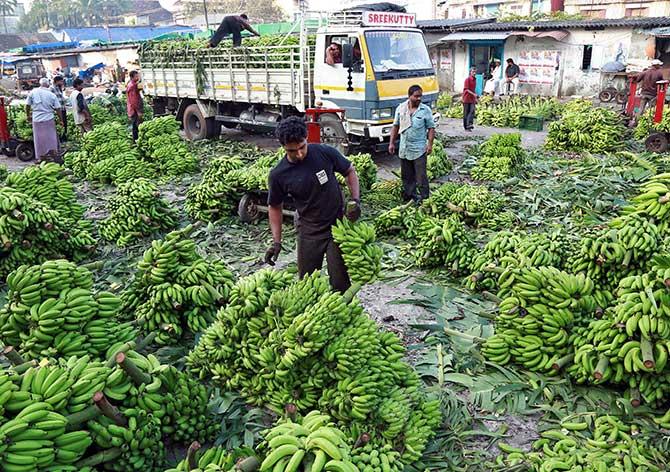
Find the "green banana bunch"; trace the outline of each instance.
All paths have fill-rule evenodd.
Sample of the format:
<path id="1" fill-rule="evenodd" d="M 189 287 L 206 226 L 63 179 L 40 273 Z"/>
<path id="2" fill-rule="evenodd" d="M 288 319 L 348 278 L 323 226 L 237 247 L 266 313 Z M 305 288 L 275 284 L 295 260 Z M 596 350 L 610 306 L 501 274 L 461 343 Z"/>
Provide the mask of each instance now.
<path id="1" fill-rule="evenodd" d="M 336 428 L 330 417 L 317 411 L 311 411 L 305 415 L 300 422 L 285 421 L 277 424 L 265 432 L 265 439 L 268 449 L 267 454 L 260 467 L 261 472 L 270 470 L 292 472 L 309 469 L 313 472 L 327 471 L 331 472 L 358 472 L 358 468 L 351 462 L 351 452 L 345 433 Z"/>
<path id="2" fill-rule="evenodd" d="M 376 233 L 373 226 L 363 222 L 352 222 L 345 218 L 339 220 L 332 228 L 333 239 L 341 251 L 351 283 L 365 284 L 374 282 L 378 277 L 381 270 L 381 259 L 383 255 L 383 251 L 380 246 L 376 244 Z"/>
<path id="3" fill-rule="evenodd" d="M 670 123 L 669 119 L 670 113 L 670 109 L 666 106 L 663 111 L 663 117 L 660 123 L 654 123 L 655 107 L 649 108 L 638 118 L 634 133 L 635 139 L 644 141 L 648 136 L 654 132 L 670 132 Z"/>
<path id="4" fill-rule="evenodd" d="M 128 323 L 119 323 L 116 319 L 121 307 L 121 299 L 108 292 L 92 292 L 93 278 L 89 271 L 65 260 L 52 260 L 36 266 L 21 266 L 7 277 L 8 302 L 0 311 L 0 336 L 7 345 L 12 345 L 23 355 L 30 359 L 55 356 L 60 357 L 81 356 L 87 353 L 95 357 L 104 356 L 109 347 L 116 343 L 124 343 L 137 337 L 137 329 Z"/>
<path id="5" fill-rule="evenodd" d="M 198 167 L 198 159 L 191 154 L 187 146 L 183 143 L 178 135 L 164 135 L 149 139 L 152 150 L 151 155 L 151 160 L 156 166 L 161 176 L 177 176 L 197 171 Z"/>
<path id="6" fill-rule="evenodd" d="M 375 220 L 375 229 L 380 234 L 389 234 L 400 233 L 407 238 L 410 239 L 417 237 L 422 222 L 426 219 L 426 215 L 411 202 L 406 204 L 392 208 L 377 216 Z"/>
<path id="7" fill-rule="evenodd" d="M 369 443 L 364 446 L 352 450 L 352 463 L 362 472 L 402 472 L 404 469 L 404 464 L 399 460 L 401 455 L 399 452 L 393 450 L 391 444 L 386 444 L 379 448 Z"/>
<path id="8" fill-rule="evenodd" d="M 414 256 L 416 262 L 419 267 L 433 267 L 444 266 L 456 274 L 466 271 L 470 265 L 475 249 L 474 245 L 461 220 L 453 215 L 443 220 L 427 216 L 418 227 L 416 244 L 409 249 Z"/>
<path id="9" fill-rule="evenodd" d="M 519 133 L 503 134 L 494 135 L 479 147 L 476 151 L 477 160 L 475 165 L 471 170 L 471 176 L 475 179 L 497 181 L 503 182 L 518 173 L 524 164 L 525 158 L 525 154 L 521 145 L 521 136 Z"/>
<path id="10" fill-rule="evenodd" d="M 481 289 L 492 290 L 497 288 L 497 280 L 499 273 L 499 266 L 503 266 L 503 260 L 508 261 L 512 261 L 512 265 L 517 266 L 518 264 L 514 258 L 514 254 L 516 250 L 521 244 L 523 237 L 520 235 L 511 231 L 499 231 L 486 243 L 482 250 L 474 259 L 471 266 L 472 273 L 464 280 L 464 285 L 471 290 Z"/>
<path id="11" fill-rule="evenodd" d="M 173 468 L 167 470 L 164 472 L 233 472 L 240 469 L 236 467 L 239 461 L 243 459 L 254 455 L 253 451 L 248 448 L 240 448 L 228 453 L 222 446 L 208 448 L 204 451 L 201 449 L 196 452 L 194 456 L 197 469 L 190 469 L 189 466 L 188 458 L 181 461 Z"/>
<path id="12" fill-rule="evenodd" d="M 478 124 L 482 126 L 489 126 L 517 128 L 520 123 L 520 116 L 527 115 L 541 116 L 546 120 L 555 119 L 560 116 L 562 107 L 561 103 L 555 98 L 528 96 L 516 96 L 508 97 L 503 100 L 495 101 L 490 96 L 480 98 L 476 111 L 476 119 Z M 462 109 L 461 116 L 455 116 L 462 119 Z"/>
<path id="13" fill-rule="evenodd" d="M 667 460 L 667 452 L 654 447 L 648 443 L 649 434 L 644 433 L 637 425 L 627 425 L 622 419 L 609 415 L 592 417 L 586 416 L 562 421 L 559 428 L 547 430 L 540 433 L 540 438 L 533 442 L 531 451 L 527 452 L 498 441 L 498 447 L 502 452 L 493 463 L 486 464 L 490 470 L 509 470 L 513 467 L 525 464 L 526 470 L 541 472 L 556 470 L 580 470 L 586 472 L 623 472 L 629 470 L 662 470 Z"/>
<path id="14" fill-rule="evenodd" d="M 370 190 L 377 180 L 377 166 L 374 162 L 371 155 L 367 153 L 356 154 L 348 155 L 347 158 L 351 163 L 355 169 L 359 178 L 360 189 L 363 192 Z M 341 186 L 346 186 L 346 180 L 343 175 L 337 174 L 336 177 Z"/>
<path id="15" fill-rule="evenodd" d="M 142 122 L 139 127 L 137 146 L 142 155 L 147 156 L 151 156 L 154 150 L 153 145 L 157 143 L 150 140 L 159 136 L 166 135 L 179 135 L 179 124 L 173 116 L 168 115 L 161 117 L 154 118 L 151 120 Z"/>
<path id="16" fill-rule="evenodd" d="M 439 138 L 434 140 L 433 144 L 432 151 L 427 158 L 427 174 L 429 179 L 431 180 L 445 176 L 451 172 L 453 168 L 453 165 L 447 154 L 443 140 Z"/>
<path id="17" fill-rule="evenodd" d="M 664 223 L 667 219 L 670 197 L 670 174 L 666 173 L 662 173 L 654 176 L 641 185 L 639 194 L 631 199 L 631 205 L 624 209 L 624 213 L 629 212 L 639 212 L 655 219 L 659 225 Z"/>
<path id="18" fill-rule="evenodd" d="M 396 178 L 391 180 L 381 180 L 372 184 L 370 191 L 366 196 L 366 201 L 368 201 L 372 204 L 377 205 L 383 208 L 389 208 L 398 205 L 402 202 L 402 184 L 401 180 Z"/>
<path id="19" fill-rule="evenodd" d="M 171 232 L 162 240 L 154 240 L 146 251 L 128 288 L 122 295 L 123 311 L 129 319 L 136 319 L 144 332 L 159 332 L 155 340 L 162 345 L 179 340 L 185 331 L 196 333 L 205 329 L 214 319 L 216 310 L 227 301 L 234 281 L 233 275 L 223 261 L 207 260 L 198 254 L 195 242 L 188 238 L 194 227 L 190 225 L 182 229 Z"/>
<path id="20" fill-rule="evenodd" d="M 9 173 L 6 165 L 4 164 L 0 164 L 0 182 L 1 182 L 5 181 Z"/>
<path id="21" fill-rule="evenodd" d="M 465 221 L 476 225 L 494 228 L 500 227 L 503 222 L 504 208 L 507 200 L 502 196 L 490 191 L 484 186 L 447 182 L 431 193 L 430 197 L 423 201 L 421 209 L 427 214 L 438 217 L 452 213 L 462 216 Z"/>
<path id="22" fill-rule="evenodd" d="M 132 240 L 150 235 L 156 232 L 174 228 L 176 224 L 174 210 L 166 200 L 160 198 L 160 193 L 156 185 L 147 179 L 139 178 L 120 185 L 115 195 L 108 201 L 109 217 L 102 221 L 100 225 L 100 233 L 102 237 L 110 241 L 114 241 L 121 247 L 125 246 Z"/>
<path id="23" fill-rule="evenodd" d="M 626 134 L 626 130 L 622 123 L 620 115 L 615 111 L 590 105 L 584 105 L 580 103 L 573 108 L 566 107 L 560 121 L 552 122 L 548 128 L 548 134 L 545 146 L 550 150 L 565 151 L 603 153 L 621 148 Z"/>

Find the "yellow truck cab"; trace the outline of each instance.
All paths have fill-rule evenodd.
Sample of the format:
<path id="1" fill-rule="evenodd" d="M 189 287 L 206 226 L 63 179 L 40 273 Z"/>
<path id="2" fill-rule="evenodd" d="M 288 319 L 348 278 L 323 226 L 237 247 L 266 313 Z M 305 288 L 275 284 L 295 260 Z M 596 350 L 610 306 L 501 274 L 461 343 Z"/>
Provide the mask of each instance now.
<path id="1" fill-rule="evenodd" d="M 314 93 L 317 106 L 345 109 L 344 127 L 351 145 L 388 141 L 396 107 L 406 99 L 408 88 L 412 85 L 420 85 L 423 90 L 423 102 L 432 108 L 435 120 L 439 120 L 436 108 L 439 86 L 421 30 L 416 28 L 415 14 L 408 13 L 365 11 L 345 11 L 331 14 L 327 25 L 319 29 L 317 33 L 314 63 Z M 341 52 L 341 59 L 333 64 L 327 63 L 328 47 L 334 44 Z"/>

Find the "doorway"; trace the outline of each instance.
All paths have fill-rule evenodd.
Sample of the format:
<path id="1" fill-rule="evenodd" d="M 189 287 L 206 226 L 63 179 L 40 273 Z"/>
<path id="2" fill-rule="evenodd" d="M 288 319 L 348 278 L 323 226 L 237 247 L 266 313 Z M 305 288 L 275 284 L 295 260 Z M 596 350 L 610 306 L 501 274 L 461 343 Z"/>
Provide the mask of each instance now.
<path id="1" fill-rule="evenodd" d="M 504 41 L 469 41 L 469 62 L 468 71 L 470 67 L 476 67 L 476 75 L 477 83 L 476 94 L 482 95 L 485 80 L 488 79 L 489 69 L 494 59 L 500 59 L 504 65 L 503 51 L 504 52 Z"/>

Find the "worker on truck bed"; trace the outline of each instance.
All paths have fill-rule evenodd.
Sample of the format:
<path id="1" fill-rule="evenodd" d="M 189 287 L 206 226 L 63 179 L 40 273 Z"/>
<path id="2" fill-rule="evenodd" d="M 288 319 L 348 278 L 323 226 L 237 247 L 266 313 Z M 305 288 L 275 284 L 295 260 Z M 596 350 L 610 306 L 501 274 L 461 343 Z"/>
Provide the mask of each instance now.
<path id="1" fill-rule="evenodd" d="M 273 266 L 281 250 L 283 210 L 283 202 L 289 196 L 293 198 L 297 211 L 297 262 L 300 277 L 321 269 L 324 255 L 326 256 L 330 284 L 336 290 L 344 293 L 350 286 L 350 280 L 339 248 L 332 239 L 331 227 L 345 214 L 343 195 L 334 172 L 344 175 L 352 200 L 347 204 L 346 217 L 354 222 L 360 216 L 359 181 L 355 168 L 340 152 L 330 146 L 307 143 L 307 129 L 304 120 L 298 117 L 289 117 L 279 123 L 276 134 L 287 155 L 270 172 L 268 186 L 269 221 L 274 244 L 266 251 L 265 262 Z"/>
<path id="2" fill-rule="evenodd" d="M 232 35 L 234 48 L 240 46 L 242 39 L 241 34 L 242 30 L 246 30 L 250 32 L 254 35 L 260 37 L 260 34 L 252 27 L 248 21 L 248 16 L 245 14 L 237 16 L 233 15 L 224 17 L 218 28 L 210 40 L 209 39 L 208 47 L 216 47 L 225 36 Z"/>
<path id="3" fill-rule="evenodd" d="M 638 116 L 642 115 L 650 102 L 654 101 L 656 99 L 657 91 L 657 82 L 664 80 L 663 72 L 660 69 L 663 64 L 663 62 L 657 59 L 651 60 L 651 67 L 640 73 L 635 78 L 636 82 L 641 82 L 641 95 Z"/>

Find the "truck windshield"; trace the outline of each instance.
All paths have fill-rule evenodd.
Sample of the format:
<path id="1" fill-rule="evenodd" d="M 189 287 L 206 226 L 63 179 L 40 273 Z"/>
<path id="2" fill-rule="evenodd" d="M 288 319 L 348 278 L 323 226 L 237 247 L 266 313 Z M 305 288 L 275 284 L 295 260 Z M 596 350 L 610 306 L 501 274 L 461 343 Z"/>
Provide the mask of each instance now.
<path id="1" fill-rule="evenodd" d="M 432 64 L 422 34 L 418 32 L 398 31 L 372 31 L 365 33 L 367 45 L 374 70 L 378 72 L 384 72 L 398 70 L 432 69 Z"/>

